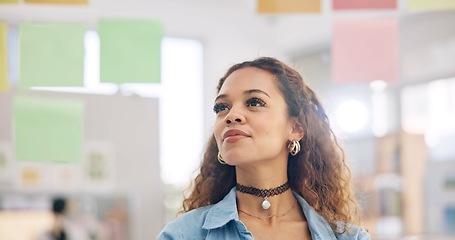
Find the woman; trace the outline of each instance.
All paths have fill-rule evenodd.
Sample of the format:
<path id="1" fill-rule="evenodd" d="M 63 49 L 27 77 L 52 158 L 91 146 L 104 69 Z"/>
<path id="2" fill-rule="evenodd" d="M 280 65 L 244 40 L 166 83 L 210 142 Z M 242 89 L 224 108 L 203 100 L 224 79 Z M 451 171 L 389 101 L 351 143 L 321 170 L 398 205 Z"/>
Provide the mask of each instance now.
<path id="1" fill-rule="evenodd" d="M 304 82 L 300 74 L 283 63 L 273 58 L 264 57 L 232 66 L 218 84 L 218 92 L 213 109 L 216 114 L 213 136 L 209 141 L 200 170 L 191 193 L 183 202 L 183 214 L 166 226 L 156 239 L 370 239 L 367 232 L 357 227 L 357 207 L 350 185 L 349 171 L 346 165 L 343 152 L 330 128 L 327 116 L 315 94 Z"/>

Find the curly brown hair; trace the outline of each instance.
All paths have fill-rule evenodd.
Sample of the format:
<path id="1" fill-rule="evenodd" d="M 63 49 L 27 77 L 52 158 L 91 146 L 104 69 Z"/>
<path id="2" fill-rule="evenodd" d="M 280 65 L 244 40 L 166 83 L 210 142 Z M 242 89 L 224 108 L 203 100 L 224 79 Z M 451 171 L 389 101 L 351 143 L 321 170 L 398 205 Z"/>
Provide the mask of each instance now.
<path id="1" fill-rule="evenodd" d="M 259 68 L 274 75 L 288 107 L 289 116 L 297 118 L 305 132 L 304 137 L 300 140 L 301 150 L 296 156 L 289 155 L 287 170 L 288 180 L 291 189 L 305 198 L 309 204 L 325 218 L 337 232 L 344 232 L 347 228 L 345 224 L 342 230 L 338 223 L 358 224 L 358 206 L 351 187 L 349 167 L 346 165 L 344 152 L 330 127 L 329 121 L 325 111 L 314 92 L 307 86 L 299 73 L 285 64 L 274 58 L 262 57 L 255 60 L 243 62 L 232 66 L 220 80 L 217 89 L 218 93 L 227 77 L 236 70 L 248 67 Z M 217 161 L 218 148 L 213 135 L 209 140 L 200 168 L 200 172 L 195 179 L 188 197 L 184 199 L 182 212 L 217 203 L 224 198 L 227 194 L 236 184 L 236 174 L 235 167 L 221 164 Z"/>

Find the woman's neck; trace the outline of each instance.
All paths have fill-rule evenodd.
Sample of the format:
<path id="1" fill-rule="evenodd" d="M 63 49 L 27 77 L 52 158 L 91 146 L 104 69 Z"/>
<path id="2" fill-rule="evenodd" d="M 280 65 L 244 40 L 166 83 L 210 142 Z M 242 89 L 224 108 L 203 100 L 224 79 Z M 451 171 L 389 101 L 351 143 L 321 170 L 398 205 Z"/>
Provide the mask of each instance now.
<path id="1" fill-rule="evenodd" d="M 274 162 L 262 163 L 254 163 L 236 166 L 236 179 L 237 183 L 247 186 L 254 187 L 260 189 L 267 189 L 276 187 L 281 185 L 287 182 L 287 161 L 272 161 Z"/>
<path id="2" fill-rule="evenodd" d="M 236 171 L 237 175 L 237 184 L 243 185 L 237 187 L 237 207 L 239 211 L 239 214 L 245 214 L 251 217 L 255 217 L 261 219 L 265 219 L 272 218 L 286 214 L 295 206 L 296 200 L 291 190 L 287 184 L 288 179 L 286 174 L 278 174 L 281 172 L 279 171 L 262 172 L 260 175 L 258 172 L 245 171 L 244 169 L 239 169 Z M 268 204 L 271 206 L 267 208 Z"/>

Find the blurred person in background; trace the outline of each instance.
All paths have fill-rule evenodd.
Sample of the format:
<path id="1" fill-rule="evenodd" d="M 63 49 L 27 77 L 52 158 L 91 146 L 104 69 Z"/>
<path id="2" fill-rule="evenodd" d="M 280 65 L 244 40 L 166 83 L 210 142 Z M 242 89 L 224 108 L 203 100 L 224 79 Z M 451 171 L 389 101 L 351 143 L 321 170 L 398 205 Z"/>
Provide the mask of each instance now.
<path id="1" fill-rule="evenodd" d="M 206 149 L 201 166 L 190 193 L 184 200 L 182 214 L 174 220 L 168 223 L 156 239 L 370 239 L 369 234 L 360 227 L 359 209 L 351 187 L 350 173 L 346 163 L 344 153 L 330 127 L 329 121 L 324 109 L 314 92 L 308 87 L 298 72 L 276 59 L 264 57 L 233 65 L 220 80 L 217 88 L 218 92 L 213 109 L 216 115 L 213 132 Z"/>
<path id="2" fill-rule="evenodd" d="M 65 226 L 65 217 L 67 209 L 67 203 L 66 199 L 62 198 L 56 198 L 52 200 L 52 211 L 54 219 L 53 224 L 50 230 L 42 234 L 38 237 L 38 240 L 66 240 L 70 239 L 68 236 L 67 230 Z"/>
<path id="3" fill-rule="evenodd" d="M 52 206 L 51 210 L 54 218 L 53 223 L 50 229 L 40 234 L 37 238 L 37 240 L 87 240 L 98 239 L 95 234 L 90 234 L 86 227 L 87 223 L 81 224 L 69 218 L 70 212 L 70 207 L 69 201 L 65 198 L 59 197 L 52 200 Z"/>

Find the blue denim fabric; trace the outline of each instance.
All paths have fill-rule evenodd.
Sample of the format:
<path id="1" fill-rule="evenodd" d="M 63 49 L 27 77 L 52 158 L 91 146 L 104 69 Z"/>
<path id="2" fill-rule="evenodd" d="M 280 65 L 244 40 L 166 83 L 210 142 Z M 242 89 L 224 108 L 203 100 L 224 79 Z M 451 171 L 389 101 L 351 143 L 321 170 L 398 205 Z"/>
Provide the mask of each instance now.
<path id="1" fill-rule="evenodd" d="M 160 234 L 155 238 L 158 240 L 195 239 L 193 240 L 208 239 L 220 240 L 223 239 L 238 239 L 247 240 L 254 239 L 253 235 L 249 232 L 244 224 L 239 220 L 238 215 L 236 201 L 236 190 L 235 186 L 226 196 L 225 198 L 216 204 L 196 209 L 182 215 L 167 224 Z M 352 227 L 349 233 L 335 234 L 329 225 L 322 216 L 317 213 L 307 202 L 304 198 L 294 192 L 295 196 L 302 208 L 305 216 L 308 222 L 309 229 L 313 240 L 327 240 L 331 239 L 336 240 L 370 240 L 369 234 L 363 229 Z"/>

